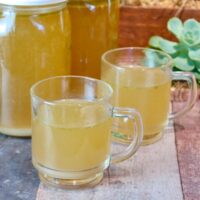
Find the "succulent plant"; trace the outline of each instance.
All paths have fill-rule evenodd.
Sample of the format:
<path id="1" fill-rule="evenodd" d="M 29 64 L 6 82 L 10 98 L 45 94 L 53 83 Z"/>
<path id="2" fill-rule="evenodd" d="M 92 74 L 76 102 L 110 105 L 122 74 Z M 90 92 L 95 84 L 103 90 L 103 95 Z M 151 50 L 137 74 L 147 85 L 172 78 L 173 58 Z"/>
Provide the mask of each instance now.
<path id="1" fill-rule="evenodd" d="M 152 36 L 149 41 L 149 45 L 153 48 L 155 48 L 163 51 L 169 54 L 173 59 L 174 64 L 173 69 L 175 71 L 188 71 L 193 72 L 195 76 L 198 83 L 199 85 L 200 83 L 200 23 L 194 19 L 190 19 L 186 20 L 183 24 L 182 22 L 179 18 L 175 17 L 173 17 L 168 21 L 167 26 L 168 30 L 173 34 L 175 35 L 178 41 L 179 42 L 170 41 L 159 36 Z"/>

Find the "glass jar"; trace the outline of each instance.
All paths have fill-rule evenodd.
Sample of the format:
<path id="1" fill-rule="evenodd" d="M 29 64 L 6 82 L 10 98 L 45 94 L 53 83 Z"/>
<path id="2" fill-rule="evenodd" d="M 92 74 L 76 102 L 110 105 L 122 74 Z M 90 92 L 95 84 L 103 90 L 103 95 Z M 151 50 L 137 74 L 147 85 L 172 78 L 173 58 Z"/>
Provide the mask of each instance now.
<path id="1" fill-rule="evenodd" d="M 118 43 L 118 30 L 119 8 L 119 0 L 68 0 L 68 7 L 71 21 L 72 53 L 72 59 L 71 57 L 72 64 L 72 68 L 71 70 L 73 75 L 81 75 L 88 76 L 96 78 L 100 78 L 100 57 L 106 50 L 117 47 Z"/>
<path id="2" fill-rule="evenodd" d="M 21 136 L 27 136 L 31 134 L 30 128 L 31 124 L 31 112 L 29 90 L 32 84 L 40 80 L 52 76 L 70 74 L 70 35 L 70 23 L 69 16 L 65 0 L 0 0 L 0 132 L 8 135 Z"/>

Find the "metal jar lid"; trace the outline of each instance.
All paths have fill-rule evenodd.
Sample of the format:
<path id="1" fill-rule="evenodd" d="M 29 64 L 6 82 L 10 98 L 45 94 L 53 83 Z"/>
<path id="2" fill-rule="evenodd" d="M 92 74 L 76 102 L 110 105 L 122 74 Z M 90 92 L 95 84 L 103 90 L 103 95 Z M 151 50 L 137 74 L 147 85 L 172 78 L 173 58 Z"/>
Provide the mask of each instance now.
<path id="1" fill-rule="evenodd" d="M 59 3 L 65 2 L 68 0 L 0 0 L 0 4 L 4 5 L 17 6 L 40 6 L 51 5 Z"/>

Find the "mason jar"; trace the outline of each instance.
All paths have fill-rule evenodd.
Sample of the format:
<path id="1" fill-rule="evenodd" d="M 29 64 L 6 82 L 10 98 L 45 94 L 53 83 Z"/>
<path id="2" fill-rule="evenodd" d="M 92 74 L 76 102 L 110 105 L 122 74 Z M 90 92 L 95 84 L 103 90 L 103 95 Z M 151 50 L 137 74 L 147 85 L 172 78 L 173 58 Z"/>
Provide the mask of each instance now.
<path id="1" fill-rule="evenodd" d="M 68 0 L 68 6 L 70 17 L 71 22 L 72 54 L 71 60 L 72 64 L 72 69 L 71 71 L 73 75 L 81 75 L 88 76 L 96 78 L 100 78 L 100 63 L 101 55 L 106 51 L 113 48 L 117 47 L 118 43 L 118 32 L 119 10 L 119 0 Z"/>
<path id="2" fill-rule="evenodd" d="M 30 129 L 31 125 L 31 111 L 29 90 L 33 83 L 48 77 L 60 75 L 65 75 L 70 73 L 70 46 L 71 36 L 69 15 L 65 0 L 0 0 L 0 132 L 8 135 L 19 136 L 29 136 L 31 133 Z"/>

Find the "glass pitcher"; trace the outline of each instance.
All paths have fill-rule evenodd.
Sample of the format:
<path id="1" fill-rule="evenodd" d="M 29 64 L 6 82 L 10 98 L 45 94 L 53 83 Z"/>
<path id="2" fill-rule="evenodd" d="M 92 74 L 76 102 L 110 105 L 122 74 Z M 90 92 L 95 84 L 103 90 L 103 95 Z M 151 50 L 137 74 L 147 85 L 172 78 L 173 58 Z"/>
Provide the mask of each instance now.
<path id="1" fill-rule="evenodd" d="M 31 134 L 30 128 L 31 118 L 30 100 L 29 91 L 31 85 L 39 80 L 52 76 L 70 74 L 70 23 L 69 16 L 65 0 L 0 0 L 0 132 L 8 135 L 21 136 L 27 136 Z"/>
<path id="2" fill-rule="evenodd" d="M 88 76 L 96 78 L 100 78 L 100 57 L 106 50 L 117 47 L 118 41 L 118 29 L 119 7 L 119 0 L 69 0 L 68 3 L 69 14 L 70 14 L 71 25 L 72 51 L 72 55 L 71 59 L 72 63 L 72 75 L 79 75 Z"/>

